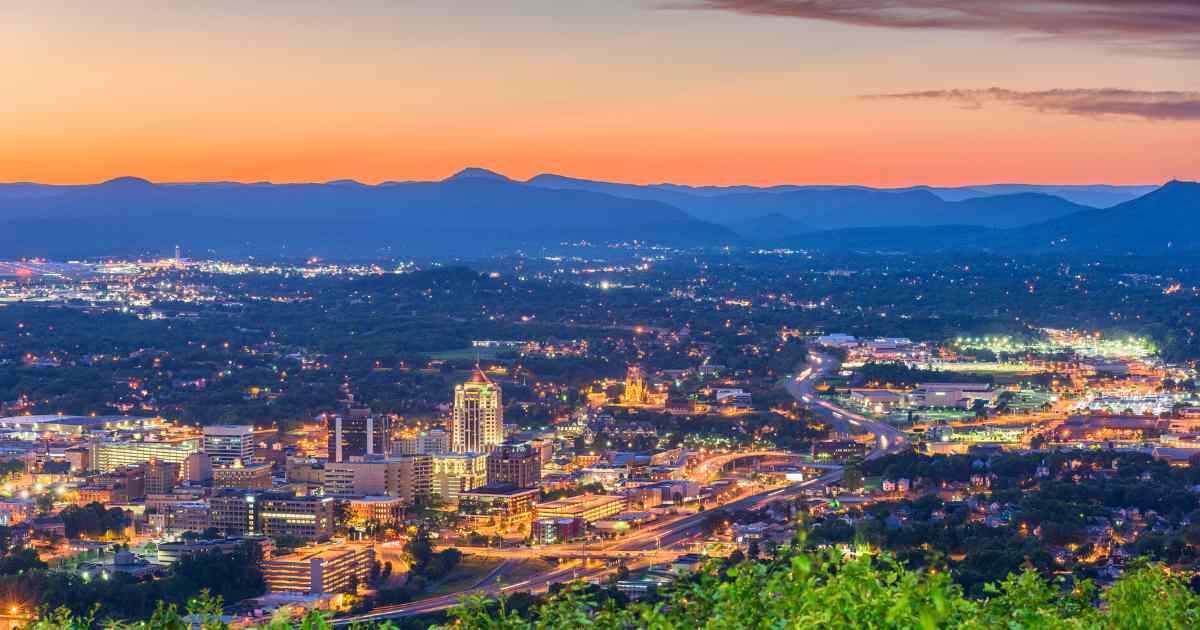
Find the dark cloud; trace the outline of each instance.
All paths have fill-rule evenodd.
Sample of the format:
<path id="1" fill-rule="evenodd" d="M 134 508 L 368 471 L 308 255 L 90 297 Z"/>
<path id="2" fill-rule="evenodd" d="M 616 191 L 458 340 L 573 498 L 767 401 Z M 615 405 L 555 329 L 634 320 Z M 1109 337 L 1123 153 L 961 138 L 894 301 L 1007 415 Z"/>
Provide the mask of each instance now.
<path id="1" fill-rule="evenodd" d="M 894 29 L 934 30 L 997 31 L 1058 38 L 1094 41 L 1113 48 L 1153 54 L 1187 56 L 1200 53 L 1200 1 L 1196 0 L 667 0 L 662 6 L 673 8 L 724 11 L 751 15 L 788 17 Z"/>
<path id="2" fill-rule="evenodd" d="M 1020 91 L 998 88 L 967 90 L 939 90 L 871 95 L 862 97 L 870 99 L 911 100 L 934 100 L 951 102 L 974 108 L 981 107 L 988 103 L 1005 103 L 1039 111 L 1093 116 L 1106 115 L 1132 116 L 1150 120 L 1184 121 L 1200 119 L 1200 91 L 1143 91 L 1111 88 L 1105 89 L 1060 89 L 1040 91 Z"/>

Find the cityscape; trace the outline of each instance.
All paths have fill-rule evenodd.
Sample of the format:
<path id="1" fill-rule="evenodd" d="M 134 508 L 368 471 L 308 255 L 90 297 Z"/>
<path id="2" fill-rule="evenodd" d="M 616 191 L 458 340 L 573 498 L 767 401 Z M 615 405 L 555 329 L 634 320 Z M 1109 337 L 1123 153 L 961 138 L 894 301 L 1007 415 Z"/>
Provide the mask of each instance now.
<path id="1" fill-rule="evenodd" d="M 986 255 L 972 260 L 778 253 L 625 248 L 594 258 L 509 256 L 470 268 L 445 262 L 246 264 L 191 259 L 174 248 L 166 259 L 60 264 L 39 261 L 9 262 L 4 282 L 1 418 L 5 475 L 0 514 L 15 572 L 2 584 L 15 625 L 49 606 L 78 610 L 99 603 L 103 618 L 151 616 L 159 602 L 219 596 L 221 623 L 246 628 L 315 612 L 338 624 L 438 625 L 473 596 L 532 609 L 573 583 L 614 601 L 653 602 L 708 567 L 783 558 L 796 547 L 894 555 L 914 567 L 947 568 L 969 597 L 1023 569 L 1111 585 L 1145 556 L 1186 577 L 1198 565 L 1188 543 L 1200 485 L 1200 409 L 1191 339 L 1117 331 L 1134 311 L 1079 309 L 1074 274 L 1028 300 L 996 302 L 992 317 L 977 320 L 978 301 L 956 306 L 899 298 L 879 276 L 896 276 L 919 295 L 970 277 L 984 290 L 1026 286 L 1040 266 Z M 1086 291 L 1120 294 L 1154 329 L 1196 295 L 1193 267 L 1142 279 L 1099 264 Z M 794 270 L 779 278 L 781 260 Z"/>
<path id="2" fill-rule="evenodd" d="M 499 2 L 99 3 L 46 2 L 0 8 L 0 61 L 10 86 L 0 108 L 0 506 L 0 630 L 313 630 L 1006 629 L 1171 630 L 1200 627 L 1200 5 L 1180 0 L 854 0 L 620 0 L 605 3 Z"/>

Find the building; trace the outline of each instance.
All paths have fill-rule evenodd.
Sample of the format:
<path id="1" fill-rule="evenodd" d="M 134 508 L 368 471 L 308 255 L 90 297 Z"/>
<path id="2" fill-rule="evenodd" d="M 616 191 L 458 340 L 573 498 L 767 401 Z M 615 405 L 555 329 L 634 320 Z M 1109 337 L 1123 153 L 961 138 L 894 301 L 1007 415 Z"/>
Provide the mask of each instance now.
<path id="1" fill-rule="evenodd" d="M 818 460 L 843 460 L 866 455 L 869 449 L 865 444 L 851 440 L 825 440 L 812 443 L 811 456 Z"/>
<path id="2" fill-rule="evenodd" d="M 86 484 L 78 488 L 79 504 L 84 505 L 92 502 L 120 504 L 124 504 L 145 497 L 145 483 L 146 465 L 129 466 L 91 477 Z"/>
<path id="3" fill-rule="evenodd" d="M 627 370 L 627 374 L 621 399 L 623 403 L 635 405 L 646 404 L 648 400 L 649 393 L 641 367 L 637 365 L 630 365 Z"/>
<path id="4" fill-rule="evenodd" d="M 346 461 L 353 457 L 363 457 L 375 455 L 387 455 L 390 444 L 390 421 L 386 415 L 374 416 L 369 408 L 361 407 L 349 407 L 344 413 L 327 416 L 328 444 L 328 461 L 340 463 Z"/>
<path id="5" fill-rule="evenodd" d="M 503 441 L 504 432 L 502 395 L 500 387 L 491 382 L 477 367 L 469 381 L 456 386 L 451 422 L 451 451 L 455 453 L 486 453 Z"/>
<path id="6" fill-rule="evenodd" d="M 531 527 L 531 543 L 547 545 L 567 542 L 583 538 L 585 533 L 586 523 L 583 519 L 562 517 L 555 518 L 539 518 L 533 521 Z"/>
<path id="7" fill-rule="evenodd" d="M 92 471 L 104 473 L 130 466 L 140 465 L 153 460 L 182 464 L 190 456 L 200 450 L 195 438 L 170 441 L 139 441 L 131 440 L 109 441 L 94 441 L 89 445 L 90 451 L 88 458 L 89 467 Z"/>
<path id="8" fill-rule="evenodd" d="M 413 436 L 403 437 L 393 442 L 393 455 L 425 455 L 444 454 L 450 451 L 450 434 L 440 428 L 426 431 L 422 431 Z"/>
<path id="9" fill-rule="evenodd" d="M 161 419 L 129 416 L 77 416 L 55 415 L 30 415 L 0 418 L 0 429 L 7 430 L 21 439 L 38 440 L 44 439 L 46 434 L 55 434 L 70 437 L 83 436 L 93 431 L 142 428 L 161 424 Z"/>
<path id="10" fill-rule="evenodd" d="M 381 495 L 388 494 L 387 482 L 389 462 L 385 460 L 359 461 L 330 462 L 325 465 L 324 470 L 323 488 L 326 495 L 343 496 Z"/>
<path id="11" fill-rule="evenodd" d="M 145 494 L 150 495 L 158 495 L 169 494 L 178 484 L 181 476 L 182 466 L 179 462 L 167 462 L 156 460 L 152 460 L 146 464 L 145 477 Z"/>
<path id="12" fill-rule="evenodd" d="M 541 453 L 529 443 L 503 443 L 489 454 L 487 460 L 487 478 L 489 484 L 510 484 L 519 488 L 531 488 L 539 486 L 541 477 Z"/>
<path id="13" fill-rule="evenodd" d="M 350 499 L 348 503 L 348 513 L 352 520 L 363 524 L 374 523 L 382 527 L 399 527 L 403 521 L 404 517 L 405 499 L 393 496 L 365 496 Z"/>
<path id="14" fill-rule="evenodd" d="M 257 505 L 257 529 L 253 533 L 260 533 L 273 537 L 291 535 L 307 540 L 326 540 L 332 536 L 334 528 L 334 499 L 330 497 L 308 496 L 296 496 L 279 493 L 266 493 L 261 495 L 252 495 Z"/>
<path id="15" fill-rule="evenodd" d="M 926 408 L 931 407 L 947 407 L 966 408 L 970 407 L 977 401 L 993 402 L 998 394 L 989 383 L 920 383 L 908 397 L 914 406 Z"/>
<path id="16" fill-rule="evenodd" d="M 285 468 L 285 476 L 288 483 L 295 485 L 302 485 L 310 492 L 316 489 L 324 487 L 325 471 L 324 464 L 313 458 L 299 457 L 287 457 Z"/>
<path id="17" fill-rule="evenodd" d="M 369 545 L 343 543 L 343 544 L 304 547 L 290 554 L 265 560 L 262 565 L 263 575 L 270 592 L 311 594 L 328 593 L 356 593 L 359 586 L 365 585 L 374 561 L 374 549 Z"/>
<path id="18" fill-rule="evenodd" d="M 64 450 L 64 457 L 70 464 L 72 472 L 79 473 L 85 471 L 90 470 L 90 464 L 91 448 L 84 446 L 76 446 Z"/>
<path id="19" fill-rule="evenodd" d="M 509 484 L 490 484 L 459 494 L 457 512 L 459 516 L 471 530 L 487 529 L 505 532 L 524 530 L 530 526 L 533 520 L 533 506 L 540 494 L 539 488 L 522 488 Z"/>
<path id="20" fill-rule="evenodd" d="M 160 543 L 157 548 L 156 559 L 158 564 L 171 564 L 183 558 L 200 553 L 205 553 L 217 551 L 223 554 L 228 554 L 238 550 L 247 545 L 254 545 L 258 546 L 264 559 L 271 556 L 275 546 L 273 539 L 263 536 L 252 536 L 248 537 L 238 537 L 210 540 L 185 541 Z"/>
<path id="21" fill-rule="evenodd" d="M 198 484 L 212 479 L 212 461 L 210 456 L 202 452 L 198 452 L 190 455 L 185 459 L 183 466 L 183 472 L 184 480 L 191 484 Z"/>
<path id="22" fill-rule="evenodd" d="M 626 498 L 618 495 L 580 495 L 537 504 L 535 511 L 536 519 L 559 518 L 578 518 L 589 524 L 621 512 L 626 508 Z"/>
<path id="23" fill-rule="evenodd" d="M 388 467 L 387 472 L 389 476 L 386 480 L 387 494 L 404 498 L 410 504 L 421 498 L 430 497 L 432 490 L 432 457 L 421 455 L 393 458 L 393 465 Z"/>
<path id="24" fill-rule="evenodd" d="M 885 413 L 904 402 L 905 397 L 899 393 L 881 389 L 851 389 L 850 399 L 861 407 L 874 413 Z"/>
<path id="25" fill-rule="evenodd" d="M 816 344 L 832 347 L 847 349 L 859 346 L 859 340 L 854 336 L 841 333 L 834 333 L 821 336 L 816 339 Z"/>
<path id="26" fill-rule="evenodd" d="M 269 492 L 244 492 L 227 490 L 213 495 L 210 499 L 211 517 L 209 524 L 229 536 L 240 536 L 261 534 L 269 536 L 293 535 L 306 540 L 326 540 L 332 535 L 334 526 L 333 497 L 297 496 L 285 493 Z"/>
<path id="27" fill-rule="evenodd" d="M 232 465 L 214 468 L 212 474 L 213 488 L 218 490 L 229 488 L 248 490 L 267 489 L 272 487 L 272 474 L 273 464 L 269 463 L 245 465 L 236 462 Z"/>
<path id="28" fill-rule="evenodd" d="M 0 501 L 0 526 L 10 527 L 32 519 L 36 511 L 35 501 L 28 499 L 5 499 Z"/>
<path id="29" fill-rule="evenodd" d="M 150 523 L 164 534 L 171 535 L 177 535 L 186 532 L 202 532 L 206 529 L 213 526 L 212 513 L 209 502 L 199 501 L 182 501 L 162 506 L 156 514 L 150 515 Z M 225 528 L 217 527 L 222 530 Z"/>
<path id="30" fill-rule="evenodd" d="M 431 465 L 430 476 L 430 496 L 437 496 L 449 501 L 456 500 L 461 493 L 486 485 L 488 480 L 487 453 L 453 453 L 445 455 L 429 456 Z"/>
<path id="31" fill-rule="evenodd" d="M 355 460 L 338 463 L 327 463 L 323 469 L 321 485 L 325 494 L 335 496 L 352 496 L 385 495 L 399 497 L 411 505 L 418 497 L 429 496 L 431 480 L 431 458 L 427 456 L 409 456 L 384 459 L 380 458 Z"/>
<path id="32" fill-rule="evenodd" d="M 254 449 L 254 427 L 249 425 L 211 425 L 203 428 L 203 452 L 209 456 L 214 466 L 230 466 L 236 461 L 248 466 L 252 461 Z"/>

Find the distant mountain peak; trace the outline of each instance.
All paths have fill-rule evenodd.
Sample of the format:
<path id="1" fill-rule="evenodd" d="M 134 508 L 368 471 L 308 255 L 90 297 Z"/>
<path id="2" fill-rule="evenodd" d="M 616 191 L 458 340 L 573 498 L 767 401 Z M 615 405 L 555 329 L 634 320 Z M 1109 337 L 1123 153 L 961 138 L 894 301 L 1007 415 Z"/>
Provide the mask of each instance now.
<path id="1" fill-rule="evenodd" d="M 148 180 L 142 178 L 131 176 L 124 176 L 111 179 L 101 183 L 100 186 L 111 188 L 135 188 L 152 187 L 154 184 Z"/>
<path id="2" fill-rule="evenodd" d="M 333 180 L 326 182 L 326 185 L 353 188 L 358 188 L 369 187 L 368 185 L 353 179 L 339 179 L 337 180 Z"/>
<path id="3" fill-rule="evenodd" d="M 478 167 L 467 167 L 442 181 L 454 181 L 464 179 L 485 179 L 508 182 L 514 181 L 499 173 L 486 169 Z"/>
<path id="4" fill-rule="evenodd" d="M 1177 191 L 1190 190 L 1194 189 L 1200 185 L 1200 182 L 1184 180 L 1172 179 L 1165 184 L 1158 190 L 1165 191 Z"/>

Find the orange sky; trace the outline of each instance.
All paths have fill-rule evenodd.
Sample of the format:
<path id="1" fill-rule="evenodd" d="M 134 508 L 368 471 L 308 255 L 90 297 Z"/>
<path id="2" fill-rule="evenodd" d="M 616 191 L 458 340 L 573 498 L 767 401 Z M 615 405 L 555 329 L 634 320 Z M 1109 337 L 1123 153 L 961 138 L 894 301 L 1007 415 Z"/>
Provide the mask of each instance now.
<path id="1" fill-rule="evenodd" d="M 436 179 L 471 164 L 523 178 L 547 171 L 581 177 L 639 182 L 752 183 L 968 184 L 1007 181 L 1051 183 L 1156 183 L 1172 178 L 1200 179 L 1200 122 L 1078 116 L 1040 112 L 993 104 L 973 110 L 942 102 L 862 100 L 858 95 L 932 89 L 1004 87 L 1026 91 L 1063 87 L 1200 90 L 1200 63 L 1192 59 L 1119 55 L 1085 43 L 1032 43 L 1003 34 L 902 32 L 724 13 L 663 11 L 636 0 L 582 8 L 545 0 L 506 3 L 350 2 L 333 8 L 323 3 L 263 3 L 248 10 L 229 3 L 141 3 L 48 2 L 0 10 L 0 74 L 7 84 L 0 106 L 0 181 L 91 182 L 128 174 L 159 181 L 209 180 L 287 181 Z"/>

